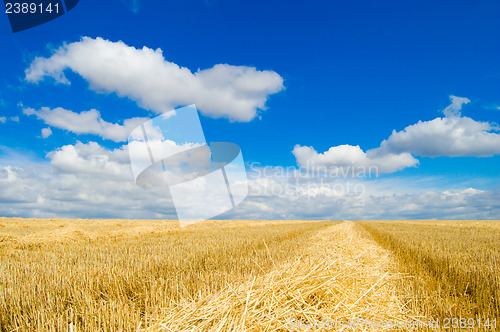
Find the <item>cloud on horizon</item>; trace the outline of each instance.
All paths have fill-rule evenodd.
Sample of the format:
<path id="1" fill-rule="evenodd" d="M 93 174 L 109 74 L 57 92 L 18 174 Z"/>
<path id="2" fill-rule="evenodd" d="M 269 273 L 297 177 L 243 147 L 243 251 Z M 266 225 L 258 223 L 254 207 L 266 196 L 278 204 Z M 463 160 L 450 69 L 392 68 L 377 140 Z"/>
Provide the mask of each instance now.
<path id="1" fill-rule="evenodd" d="M 49 165 L 34 161 L 16 165 L 12 164 L 12 158 L 0 160 L 0 215 L 28 217 L 111 218 L 156 218 L 165 219 L 176 218 L 175 209 L 167 189 L 149 190 L 139 187 L 134 183 L 126 146 L 113 149 L 106 148 L 95 142 L 83 143 L 79 142 L 73 145 L 66 145 L 47 154 Z M 500 192 L 492 190 L 480 190 L 466 185 L 446 190 L 435 187 L 415 188 L 415 179 L 400 178 L 380 180 L 336 178 L 304 178 L 299 186 L 291 186 L 290 178 L 279 176 L 256 175 L 250 171 L 249 186 L 249 197 L 234 210 L 219 217 L 229 219 L 412 219 L 496 219 L 500 211 Z M 346 189 L 351 182 L 351 190 Z M 437 181 L 428 181 L 435 185 Z"/>

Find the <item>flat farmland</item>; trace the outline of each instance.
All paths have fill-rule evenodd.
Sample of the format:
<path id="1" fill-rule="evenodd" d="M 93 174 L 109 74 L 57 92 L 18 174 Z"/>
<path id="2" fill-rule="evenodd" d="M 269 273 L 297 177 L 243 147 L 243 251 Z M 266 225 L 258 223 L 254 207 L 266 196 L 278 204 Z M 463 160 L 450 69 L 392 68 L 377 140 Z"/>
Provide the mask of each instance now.
<path id="1" fill-rule="evenodd" d="M 496 319 L 496 327 L 500 329 L 499 321 L 500 315 L 500 221 L 365 221 L 360 223 L 380 245 L 394 253 L 400 271 L 411 276 L 402 286 L 409 288 L 410 297 L 408 304 L 412 311 L 426 317 L 439 318 L 441 322 L 451 318 L 473 319 L 476 323 L 490 321 Z"/>
<path id="2" fill-rule="evenodd" d="M 470 318 L 468 330 L 496 330 L 492 324 L 499 314 L 499 265 L 500 221 L 291 221 L 208 221 L 182 228 L 174 221 L 144 220 L 92 220 L 0 218 L 0 331 L 285 331 L 318 330 L 382 330 L 376 323 L 389 322 L 392 330 L 443 330 L 446 317 Z M 431 329 L 428 322 L 433 319 L 440 321 L 440 327 Z"/>

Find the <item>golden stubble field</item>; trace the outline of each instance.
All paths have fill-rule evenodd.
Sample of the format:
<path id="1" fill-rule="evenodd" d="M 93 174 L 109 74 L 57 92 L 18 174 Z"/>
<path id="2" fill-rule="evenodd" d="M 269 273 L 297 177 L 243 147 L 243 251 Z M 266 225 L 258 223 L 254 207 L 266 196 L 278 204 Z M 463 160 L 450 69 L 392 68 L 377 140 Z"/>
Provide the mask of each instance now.
<path id="1" fill-rule="evenodd" d="M 411 295 L 409 306 L 412 311 L 428 317 L 435 317 L 443 321 L 447 318 L 457 318 L 476 319 L 476 329 L 479 321 L 485 322 L 496 318 L 496 330 L 500 330 L 500 221 L 379 221 L 377 222 L 365 221 L 360 223 L 380 245 L 394 253 L 398 263 L 397 269 L 411 276 L 410 282 L 405 282 L 402 286 L 408 288 Z M 470 330 L 468 321 L 464 326 Z"/>
<path id="2" fill-rule="evenodd" d="M 500 222 L 496 221 L 238 221 L 208 221 L 180 229 L 176 221 L 140 220 L 89 220 L 0 218 L 0 331 L 294 331 L 317 330 L 382 330 L 375 322 L 390 322 L 397 330 L 431 330 L 427 325 L 430 319 L 444 321 L 448 316 L 474 319 L 474 325 L 469 321 L 468 330 L 495 330 L 492 324 L 499 316 Z M 490 327 L 483 324 L 490 318 Z"/>

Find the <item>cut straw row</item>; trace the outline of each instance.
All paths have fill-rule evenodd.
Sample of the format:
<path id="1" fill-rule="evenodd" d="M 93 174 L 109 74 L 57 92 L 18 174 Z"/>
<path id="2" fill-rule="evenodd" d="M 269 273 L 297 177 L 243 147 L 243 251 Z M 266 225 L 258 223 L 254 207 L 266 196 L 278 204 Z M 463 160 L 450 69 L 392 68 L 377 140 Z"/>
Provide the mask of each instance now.
<path id="1" fill-rule="evenodd" d="M 383 330 L 390 323 L 409 321 L 401 304 L 397 281 L 404 276 L 391 272 L 392 263 L 388 253 L 366 237 L 361 235 L 362 230 L 349 221 L 322 231 L 314 237 L 313 242 L 303 255 L 276 267 L 268 273 L 254 277 L 247 282 L 237 285 L 229 285 L 222 291 L 197 301 L 187 303 L 175 310 L 167 311 L 163 320 L 143 331 L 278 331 L 325 330 Z"/>

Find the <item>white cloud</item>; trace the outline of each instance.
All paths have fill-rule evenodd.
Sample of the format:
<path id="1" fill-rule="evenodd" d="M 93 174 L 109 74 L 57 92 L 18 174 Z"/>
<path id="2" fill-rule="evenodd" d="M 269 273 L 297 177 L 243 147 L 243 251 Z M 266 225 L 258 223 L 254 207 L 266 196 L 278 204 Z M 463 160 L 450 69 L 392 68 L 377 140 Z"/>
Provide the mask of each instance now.
<path id="1" fill-rule="evenodd" d="M 49 165 L 37 161 L 25 162 L 21 165 L 11 165 L 13 158 L 0 159 L 0 215 L 7 216 L 11 215 L 29 217 L 65 217 L 152 218 L 176 218 L 174 206 L 168 190 L 166 186 L 156 190 L 146 190 L 136 185 L 133 177 L 126 145 L 115 149 L 108 149 L 95 142 L 83 143 L 79 142 L 74 145 L 65 145 L 47 154 Z"/>
<path id="2" fill-rule="evenodd" d="M 219 64 L 209 69 L 199 70 L 194 73 L 186 68 L 165 60 L 160 49 L 155 50 L 145 47 L 138 49 L 128 46 L 122 42 L 113 42 L 99 38 L 95 39 L 84 37 L 81 41 L 65 45 L 54 51 L 53 55 L 48 58 L 37 57 L 26 71 L 26 79 L 30 82 L 39 82 L 45 77 L 53 77 L 58 83 L 70 84 L 63 71 L 69 69 L 79 74 L 90 83 L 90 87 L 96 91 L 110 93 L 115 92 L 122 97 L 128 97 L 137 102 L 139 106 L 160 113 L 169 111 L 178 106 L 196 104 L 200 111 L 206 115 L 216 118 L 225 117 L 235 121 L 250 121 L 255 118 L 259 110 L 265 110 L 268 96 L 283 89 L 283 78 L 275 72 L 267 70 L 260 71 L 253 67 Z"/>
<path id="3" fill-rule="evenodd" d="M 354 190 L 347 192 L 341 188 L 347 188 L 347 183 L 336 183 L 335 186 L 323 184 L 304 186 L 295 191 L 271 180 L 251 180 L 250 185 L 251 189 L 249 197 L 233 211 L 224 215 L 223 218 L 276 219 L 322 219 L 339 220 L 348 219 L 352 220 L 367 219 L 498 219 L 500 191 L 483 191 L 472 188 L 467 188 L 455 190 L 428 190 L 416 192 L 407 192 L 377 193 L 377 184 L 371 183 L 370 192 L 356 194 Z M 405 181 L 400 179 L 399 186 Z M 361 180 L 358 185 L 364 184 Z"/>
<path id="4" fill-rule="evenodd" d="M 437 118 L 433 120 L 424 122 L 420 121 L 416 124 L 407 127 L 403 130 L 398 132 L 394 131 L 390 137 L 382 142 L 381 146 L 381 150 L 393 153 L 398 153 L 407 152 L 417 156 L 430 157 L 446 156 L 453 157 L 467 156 L 480 157 L 486 157 L 500 154 L 500 134 L 496 133 L 500 130 L 497 125 L 486 122 L 482 122 L 476 121 L 468 117 L 461 116 L 461 106 L 469 102 L 468 98 L 462 98 L 451 96 L 452 104 L 446 108 L 443 112 L 446 116 L 442 118 Z"/>
<path id="5" fill-rule="evenodd" d="M 233 210 L 220 218 L 248 219 L 409 219 L 497 219 L 500 212 L 500 191 L 481 190 L 467 185 L 461 186 L 454 185 L 454 189 L 442 189 L 436 180 L 428 181 L 433 187 L 414 188 L 419 179 L 399 177 L 388 179 L 328 179 L 324 182 L 317 178 L 303 178 L 297 187 L 289 178 L 283 177 L 250 176 L 250 186 L 249 197 Z M 93 142 L 86 144 L 67 145 L 48 154 L 50 165 L 32 160 L 31 164 L 26 161 L 21 165 L 12 165 L 12 158 L 0 159 L 0 215 L 9 216 L 40 217 L 127 218 L 176 218 L 175 209 L 167 190 L 146 190 L 137 186 L 134 182 L 128 159 L 126 147 L 111 150 Z"/>
<path id="6" fill-rule="evenodd" d="M 17 116 L 13 116 L 8 118 L 4 116 L 0 116 L 0 123 L 6 123 L 7 121 L 11 121 L 19 123 L 19 117 Z"/>
<path id="7" fill-rule="evenodd" d="M 278 171 L 274 177 L 270 171 L 265 177 L 265 171 L 250 172 L 250 197 L 234 210 L 224 215 L 225 218 L 274 219 L 322 219 L 339 220 L 348 219 L 352 220 L 365 219 L 496 219 L 500 210 L 500 191 L 479 190 L 465 185 L 454 184 L 452 189 L 443 189 L 443 179 L 420 177 L 395 177 L 387 179 L 366 179 L 315 177 L 316 178 L 282 176 Z"/>
<path id="8" fill-rule="evenodd" d="M 296 145 L 292 152 L 296 159 L 299 166 L 307 168 L 334 167 L 344 168 L 353 167 L 363 172 L 390 173 L 398 171 L 408 167 L 412 167 L 418 165 L 418 161 L 408 153 L 401 153 L 397 154 L 391 153 L 381 153 L 376 149 L 369 150 L 365 153 L 359 146 L 343 145 L 333 147 L 323 153 L 319 153 L 312 147 Z"/>
<path id="9" fill-rule="evenodd" d="M 50 160 L 52 165 L 59 171 L 71 174 L 83 174 L 90 175 L 96 179 L 104 177 L 112 177 L 123 180 L 131 179 L 133 181 L 131 170 L 129 163 L 128 151 L 126 150 L 126 146 L 112 150 L 107 149 L 94 142 L 90 142 L 86 144 L 79 142 L 74 145 L 66 145 L 58 149 L 47 154 L 47 156 Z"/>
<path id="10" fill-rule="evenodd" d="M 45 167 L 35 164 L 20 167 L 12 165 L 0 166 L 0 216 L 44 217 L 133 218 L 175 218 L 175 211 L 166 190 L 145 190 L 135 184 L 127 164 L 120 162 L 116 151 L 102 150 L 96 145 L 76 145 L 72 148 L 67 147 L 52 154 L 52 164 Z M 100 157 L 94 156 L 95 152 L 101 152 Z"/>
<path id="11" fill-rule="evenodd" d="M 454 96 L 450 96 L 452 103 L 443 110 L 445 117 L 423 122 L 421 121 L 398 132 L 394 130 L 390 137 L 382 142 L 379 148 L 369 150 L 365 152 L 358 146 L 344 145 L 336 146 L 323 153 L 319 153 L 312 147 L 296 145 L 292 152 L 296 158 L 298 165 L 305 167 L 363 167 L 367 168 L 374 167 L 381 173 L 392 173 L 408 167 L 418 166 L 419 161 L 413 156 L 430 157 L 448 156 L 453 157 L 471 156 L 476 157 L 487 157 L 500 154 L 500 134 L 496 133 L 499 129 L 497 125 L 486 122 L 480 122 L 461 115 L 461 109 L 463 105 L 469 103 L 469 99 Z"/>
<path id="12" fill-rule="evenodd" d="M 41 134 L 43 138 L 47 138 L 52 135 L 52 131 L 49 126 L 49 128 L 42 128 L 41 133 Z"/>
<path id="13" fill-rule="evenodd" d="M 464 104 L 468 104 L 471 101 L 467 98 L 459 97 L 451 95 L 450 99 L 452 103 L 443 110 L 443 114 L 447 117 L 460 117 L 461 115 L 461 109 Z"/>
<path id="14" fill-rule="evenodd" d="M 99 111 L 93 109 L 79 113 L 64 109 L 60 107 L 52 109 L 47 107 L 43 107 L 38 111 L 32 108 L 24 108 L 23 111 L 25 115 L 34 115 L 39 119 L 43 120 L 47 125 L 70 131 L 76 134 L 92 134 L 117 142 L 122 142 L 127 140 L 131 131 L 144 122 L 148 120 L 147 118 L 133 118 L 124 120 L 123 125 L 107 122 L 102 119 Z"/>
<path id="15" fill-rule="evenodd" d="M 134 182 L 134 178 L 130 162 L 129 149 L 139 142 L 132 142 L 131 145 L 124 145 L 118 148 L 111 150 L 104 147 L 95 142 L 83 143 L 79 142 L 74 145 L 66 145 L 48 153 L 47 156 L 50 160 L 51 165 L 59 172 L 91 176 L 97 179 L 105 177 L 123 181 L 129 181 Z M 158 181 L 168 179 L 180 179 L 183 175 L 190 177 L 187 173 L 197 166 L 211 166 L 209 154 L 191 152 L 189 155 L 176 154 L 162 164 L 167 167 L 167 171 L 163 174 L 161 179 L 157 178 Z M 172 153 L 176 151 L 184 151 L 188 146 L 193 148 L 197 146 L 190 143 L 183 145 L 179 145 L 171 141 L 164 141 L 162 147 Z M 143 158 L 145 163 L 150 164 L 149 157 L 146 148 L 145 155 L 141 156 L 134 155 L 135 158 Z M 161 165 L 159 165 L 154 171 L 161 169 Z"/>

